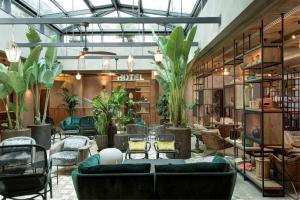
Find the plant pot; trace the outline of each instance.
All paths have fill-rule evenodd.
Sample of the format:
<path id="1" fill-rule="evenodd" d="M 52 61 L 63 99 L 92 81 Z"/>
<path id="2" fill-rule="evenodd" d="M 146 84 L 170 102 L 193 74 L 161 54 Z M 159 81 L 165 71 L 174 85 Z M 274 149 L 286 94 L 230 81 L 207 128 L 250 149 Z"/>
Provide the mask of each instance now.
<path id="1" fill-rule="evenodd" d="M 170 127 L 168 128 L 166 128 L 165 134 L 171 134 L 175 135 L 176 139 L 176 147 L 179 151 L 178 158 L 181 159 L 187 159 L 191 157 L 191 130 L 192 129 L 188 128 Z"/>
<path id="2" fill-rule="evenodd" d="M 96 142 L 98 149 L 99 152 L 101 150 L 108 147 L 108 136 L 106 135 L 97 135 L 96 138 Z"/>
<path id="3" fill-rule="evenodd" d="M 107 139 L 107 143 L 108 147 L 114 147 L 114 135 L 117 134 L 117 127 L 115 125 L 111 125 L 111 123 L 108 127 Z"/>
<path id="4" fill-rule="evenodd" d="M 0 132 L 1 139 L 0 141 L 2 141 L 6 139 L 14 137 L 18 137 L 22 136 L 31 137 L 31 129 L 27 128 L 22 128 L 24 129 L 2 129 Z"/>
<path id="5" fill-rule="evenodd" d="M 31 128 L 31 135 L 34 140 L 35 138 L 36 144 L 43 146 L 46 150 L 50 149 L 51 145 L 51 124 L 41 124 L 39 125 L 32 125 L 27 127 L 30 128 Z"/>

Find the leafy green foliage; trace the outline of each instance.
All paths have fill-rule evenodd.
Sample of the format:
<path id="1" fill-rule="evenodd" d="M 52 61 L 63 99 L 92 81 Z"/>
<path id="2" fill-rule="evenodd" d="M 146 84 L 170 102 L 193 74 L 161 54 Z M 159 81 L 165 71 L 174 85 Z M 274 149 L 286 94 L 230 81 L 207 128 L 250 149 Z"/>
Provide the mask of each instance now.
<path id="1" fill-rule="evenodd" d="M 107 134 L 109 124 L 112 124 L 112 119 L 116 116 L 117 116 L 118 112 L 125 101 L 127 96 L 127 92 L 123 89 L 119 89 L 112 91 L 112 94 L 110 95 L 106 92 L 100 92 L 100 93 L 97 97 L 92 100 L 91 99 L 92 108 L 93 106 L 93 111 L 96 121 L 96 128 L 98 133 L 101 134 Z"/>
<path id="2" fill-rule="evenodd" d="M 62 88 L 62 92 L 61 95 L 63 95 L 63 99 L 65 103 L 63 104 L 61 105 L 63 105 L 70 116 L 73 116 L 73 114 L 75 110 L 77 105 L 79 105 L 79 100 L 77 96 L 70 93 L 68 89 L 66 88 Z"/>
<path id="3" fill-rule="evenodd" d="M 170 115 L 169 110 L 169 98 L 167 94 L 165 93 L 159 97 L 156 104 L 157 105 L 158 113 L 158 114 L 165 119 L 168 119 Z"/>
<path id="4" fill-rule="evenodd" d="M 170 118 L 172 123 L 174 127 L 181 126 L 186 126 L 185 111 L 186 106 L 185 104 L 184 93 L 186 85 L 191 75 L 191 66 L 188 65 L 188 58 L 190 50 L 196 31 L 196 27 L 193 27 L 187 38 L 185 38 L 183 28 L 181 27 L 176 27 L 172 32 L 169 37 L 157 37 L 156 35 L 158 45 L 162 52 L 164 56 L 164 63 L 156 63 L 157 67 L 156 69 L 158 73 L 157 79 L 159 83 L 162 87 L 165 94 L 168 94 L 168 98 Z"/>

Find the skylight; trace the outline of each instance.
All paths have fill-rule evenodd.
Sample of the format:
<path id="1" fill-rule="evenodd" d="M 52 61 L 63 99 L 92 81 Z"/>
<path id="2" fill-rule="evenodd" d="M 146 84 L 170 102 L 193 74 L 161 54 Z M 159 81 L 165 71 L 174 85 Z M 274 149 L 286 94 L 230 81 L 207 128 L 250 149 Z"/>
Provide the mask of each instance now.
<path id="1" fill-rule="evenodd" d="M 94 7 L 104 6 L 107 5 L 111 5 L 112 3 L 112 1 L 110 0 L 90 0 L 90 1 Z"/>

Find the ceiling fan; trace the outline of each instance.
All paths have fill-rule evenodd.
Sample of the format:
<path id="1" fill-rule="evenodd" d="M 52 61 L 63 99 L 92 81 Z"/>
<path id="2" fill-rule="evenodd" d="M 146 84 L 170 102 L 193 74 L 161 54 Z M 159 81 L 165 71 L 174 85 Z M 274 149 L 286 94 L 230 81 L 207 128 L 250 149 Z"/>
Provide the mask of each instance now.
<path id="1" fill-rule="evenodd" d="M 79 58 L 84 58 L 86 54 L 97 55 L 112 56 L 116 55 L 116 53 L 105 51 L 89 51 L 89 48 L 87 46 L 87 28 L 89 25 L 89 23 L 85 23 L 83 24 L 85 28 L 85 45 L 82 51 L 80 51 Z"/>

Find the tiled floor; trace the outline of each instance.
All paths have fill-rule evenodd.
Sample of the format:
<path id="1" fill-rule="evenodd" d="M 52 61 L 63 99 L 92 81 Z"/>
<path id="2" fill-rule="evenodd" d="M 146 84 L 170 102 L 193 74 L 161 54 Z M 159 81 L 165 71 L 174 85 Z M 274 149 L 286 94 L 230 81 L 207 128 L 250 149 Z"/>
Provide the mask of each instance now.
<path id="1" fill-rule="evenodd" d="M 56 181 L 56 177 L 52 179 L 53 183 L 53 200 L 73 200 L 77 199 L 70 174 L 75 167 L 70 167 L 68 168 L 59 168 L 59 181 L 57 185 Z M 260 190 L 250 183 L 246 181 L 244 181 L 242 176 L 238 173 L 236 184 L 234 191 L 233 198 L 235 200 L 247 200 L 274 199 L 278 200 L 285 199 L 295 199 L 287 195 L 285 198 L 263 198 Z M 202 160 L 204 157 L 199 154 L 192 153 L 192 158 L 185 161 L 188 162 L 196 162 Z M 97 149 L 95 142 L 93 141 L 91 144 L 91 150 L 92 154 L 97 153 L 96 149 Z M 150 159 L 155 159 L 155 153 L 154 149 L 151 149 L 149 156 Z M 143 155 L 134 155 L 133 158 L 141 158 Z M 53 175 L 56 175 L 55 168 L 53 170 Z M 51 197 L 48 195 L 48 200 Z M 101 185 L 97 186 L 101 188 Z M 193 140 L 192 144 L 195 142 Z"/>

